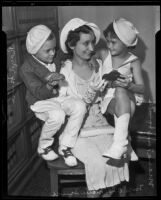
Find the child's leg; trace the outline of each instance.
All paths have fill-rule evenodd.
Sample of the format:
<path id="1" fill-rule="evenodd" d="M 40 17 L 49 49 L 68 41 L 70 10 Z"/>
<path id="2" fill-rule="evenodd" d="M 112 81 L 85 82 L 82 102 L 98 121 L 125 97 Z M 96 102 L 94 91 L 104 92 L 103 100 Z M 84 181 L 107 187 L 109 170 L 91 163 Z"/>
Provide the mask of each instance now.
<path id="1" fill-rule="evenodd" d="M 48 118 L 45 122 L 43 126 L 39 140 L 38 149 L 38 153 L 46 160 L 53 160 L 59 157 L 58 156 L 50 147 L 53 144 L 54 140 L 53 136 L 55 135 L 60 128 L 63 123 L 64 123 L 65 115 L 64 111 L 59 108 L 60 109 L 56 109 L 47 112 Z"/>
<path id="2" fill-rule="evenodd" d="M 131 143 L 131 139 L 130 134 L 128 138 L 129 141 L 127 153 L 129 156 L 131 161 L 137 161 L 138 159 L 138 157 L 132 148 Z M 131 119 L 134 114 L 135 110 L 135 103 L 132 97 L 131 99 L 130 97 L 131 101 Z M 129 128 L 130 130 L 130 126 L 131 122 L 130 120 Z"/>
<path id="3" fill-rule="evenodd" d="M 78 99 L 74 98 L 71 98 L 67 99 L 61 103 L 62 108 L 64 111 L 69 117 L 67 124 L 63 132 L 60 136 L 59 141 L 60 145 L 59 149 L 59 153 L 64 157 L 66 165 L 73 166 L 77 165 L 77 163 L 76 159 L 72 154 L 70 150 L 72 148 L 73 148 L 76 142 L 80 128 L 81 128 L 82 124 L 86 111 L 86 106 L 84 102 Z"/>
<path id="4" fill-rule="evenodd" d="M 126 89 L 119 87 L 115 89 L 115 97 L 109 105 L 109 108 L 107 109 L 111 110 L 112 108 L 114 115 L 115 113 L 115 123 L 116 121 L 114 135 L 113 139 L 113 143 L 108 151 L 102 155 L 106 157 L 111 157 L 116 159 L 120 159 L 125 152 L 126 154 L 128 142 L 128 128 L 130 119 L 131 107 L 131 103 Z"/>

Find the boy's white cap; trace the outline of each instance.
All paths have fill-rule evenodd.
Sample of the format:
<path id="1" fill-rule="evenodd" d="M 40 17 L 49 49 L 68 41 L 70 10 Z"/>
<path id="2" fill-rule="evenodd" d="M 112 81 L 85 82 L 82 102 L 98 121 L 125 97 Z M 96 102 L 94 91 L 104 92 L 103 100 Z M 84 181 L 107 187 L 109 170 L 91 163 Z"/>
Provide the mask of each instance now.
<path id="1" fill-rule="evenodd" d="M 37 25 L 30 29 L 30 30 L 27 35 L 26 42 L 26 46 L 28 53 L 32 54 L 36 54 L 41 47 L 45 42 L 49 36 L 51 32 L 51 31 L 47 26 L 43 25 Z"/>
<path id="2" fill-rule="evenodd" d="M 93 31 L 95 35 L 96 39 L 96 44 L 97 44 L 100 38 L 101 33 L 100 30 L 96 24 L 85 21 L 79 18 L 74 18 L 72 19 L 66 23 L 66 24 L 63 28 L 60 35 L 60 44 L 61 48 L 64 53 L 68 53 L 66 47 L 65 42 L 66 42 L 69 31 L 73 31 L 81 26 L 86 25 L 90 27 Z"/>
<path id="3" fill-rule="evenodd" d="M 132 23 L 123 18 L 118 18 L 120 19 L 114 20 L 113 25 L 114 30 L 116 34 L 119 38 L 127 47 L 134 46 L 137 44 L 138 38 L 137 36 L 139 33 Z"/>

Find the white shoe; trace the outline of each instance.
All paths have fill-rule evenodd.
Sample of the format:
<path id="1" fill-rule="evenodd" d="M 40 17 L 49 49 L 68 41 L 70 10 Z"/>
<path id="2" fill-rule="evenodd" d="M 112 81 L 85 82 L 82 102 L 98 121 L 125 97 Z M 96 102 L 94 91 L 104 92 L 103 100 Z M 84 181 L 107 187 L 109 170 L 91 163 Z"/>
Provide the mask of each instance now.
<path id="1" fill-rule="evenodd" d="M 115 145 L 112 145 L 110 149 L 102 155 L 104 157 L 116 159 L 122 159 L 122 157 L 125 156 L 123 155 L 127 153 L 127 146 L 121 147 L 121 148 Z"/>
<path id="2" fill-rule="evenodd" d="M 138 161 L 138 157 L 132 148 L 131 144 L 129 143 L 127 151 L 128 156 L 129 156 L 131 161 Z"/>
<path id="3" fill-rule="evenodd" d="M 65 161 L 65 164 L 71 167 L 76 166 L 77 165 L 77 161 L 73 154 L 72 153 L 69 147 L 66 147 L 66 150 L 63 146 L 62 148 L 60 147 L 59 146 L 59 150 L 58 150 L 60 155 L 62 155 Z"/>
<path id="4" fill-rule="evenodd" d="M 42 148 L 38 148 L 38 153 L 44 160 L 51 161 L 57 159 L 59 156 L 50 148 L 52 147 L 48 147 L 43 149 Z"/>
<path id="5" fill-rule="evenodd" d="M 128 127 L 130 118 L 130 114 L 128 113 L 124 113 L 124 114 L 117 118 L 118 117 L 114 116 L 115 118 L 115 127 L 113 139 L 113 142 L 111 146 L 102 156 L 111 158 L 116 159 L 120 159 L 127 153 L 128 141 L 127 136 L 128 138 Z"/>

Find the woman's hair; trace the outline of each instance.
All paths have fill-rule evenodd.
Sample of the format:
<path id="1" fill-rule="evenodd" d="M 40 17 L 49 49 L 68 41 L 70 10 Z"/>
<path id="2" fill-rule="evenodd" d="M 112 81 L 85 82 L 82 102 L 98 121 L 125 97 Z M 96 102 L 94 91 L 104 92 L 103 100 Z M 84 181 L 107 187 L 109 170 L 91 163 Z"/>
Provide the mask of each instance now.
<path id="1" fill-rule="evenodd" d="M 85 25 L 79 27 L 73 31 L 71 31 L 73 30 L 69 31 L 66 42 L 65 41 L 66 48 L 68 52 L 68 55 L 73 56 L 73 52 L 71 48 L 70 49 L 70 45 L 72 47 L 74 47 L 76 44 L 80 39 L 80 33 L 90 34 L 92 32 L 94 36 L 94 44 L 96 40 L 96 39 L 95 35 L 93 31 L 89 26 Z"/>
<path id="2" fill-rule="evenodd" d="M 110 36 L 113 38 L 118 38 L 118 37 L 115 32 L 113 26 L 113 22 L 111 22 L 108 26 L 103 32 L 105 39 L 107 37 L 110 32 Z"/>

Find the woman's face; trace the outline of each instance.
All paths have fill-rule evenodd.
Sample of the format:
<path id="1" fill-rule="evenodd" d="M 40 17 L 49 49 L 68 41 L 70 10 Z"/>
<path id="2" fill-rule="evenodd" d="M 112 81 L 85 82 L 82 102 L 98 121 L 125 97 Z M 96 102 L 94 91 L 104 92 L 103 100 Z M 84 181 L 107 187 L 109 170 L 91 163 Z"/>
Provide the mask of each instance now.
<path id="1" fill-rule="evenodd" d="M 51 40 L 47 40 L 35 55 L 36 57 L 37 58 L 41 61 L 47 64 L 52 63 L 53 61 L 53 60 L 55 53 L 56 42 L 55 38 Z"/>
<path id="2" fill-rule="evenodd" d="M 91 31 L 91 33 L 80 33 L 80 40 L 76 43 L 75 47 L 71 48 L 73 49 L 73 55 L 80 58 L 84 60 L 89 60 L 91 58 L 92 54 L 92 53 L 94 50 L 95 40 L 94 42 L 95 37 L 94 39 L 94 35 Z"/>

